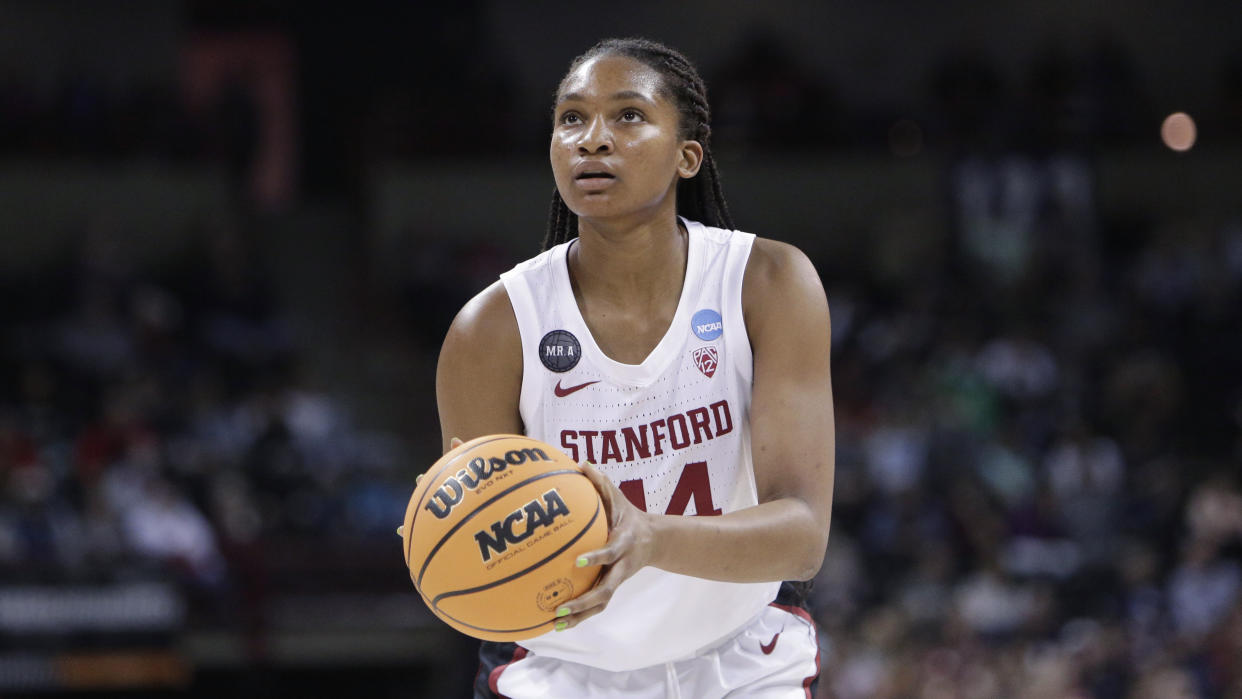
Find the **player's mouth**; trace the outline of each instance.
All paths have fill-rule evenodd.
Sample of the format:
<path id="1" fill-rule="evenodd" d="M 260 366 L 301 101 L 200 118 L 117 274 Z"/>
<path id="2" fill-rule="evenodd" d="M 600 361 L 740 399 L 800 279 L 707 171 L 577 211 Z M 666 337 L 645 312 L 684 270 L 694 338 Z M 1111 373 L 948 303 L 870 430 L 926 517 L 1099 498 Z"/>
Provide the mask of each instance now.
<path id="1" fill-rule="evenodd" d="M 617 179 L 614 174 L 601 170 L 588 170 L 575 175 L 575 181 L 580 188 L 589 191 L 599 191 L 608 187 Z"/>

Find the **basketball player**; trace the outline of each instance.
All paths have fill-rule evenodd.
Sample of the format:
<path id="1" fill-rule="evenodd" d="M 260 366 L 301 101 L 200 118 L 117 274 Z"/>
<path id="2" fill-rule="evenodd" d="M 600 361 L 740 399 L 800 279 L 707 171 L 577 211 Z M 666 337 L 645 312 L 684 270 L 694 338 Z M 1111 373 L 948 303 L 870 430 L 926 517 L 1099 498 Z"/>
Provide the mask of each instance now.
<path id="1" fill-rule="evenodd" d="M 437 370 L 437 397 L 445 444 L 492 433 L 523 433 L 560 447 L 586 467 L 610 514 L 608 545 L 578 558 L 577 565 L 603 568 L 598 585 L 559 608 L 556 630 L 517 645 L 483 643 L 475 697 L 806 697 L 819 670 L 816 632 L 808 614 L 783 596 L 782 581 L 808 581 L 820 569 L 828 537 L 834 470 L 834 431 L 829 361 L 830 333 L 827 300 L 816 272 L 804 254 L 788 245 L 733 230 L 710 145 L 709 111 L 703 82 L 685 56 L 652 41 L 605 40 L 574 60 L 557 93 L 549 155 L 556 184 L 544 253 L 515 267 L 462 308 L 446 336 Z"/>

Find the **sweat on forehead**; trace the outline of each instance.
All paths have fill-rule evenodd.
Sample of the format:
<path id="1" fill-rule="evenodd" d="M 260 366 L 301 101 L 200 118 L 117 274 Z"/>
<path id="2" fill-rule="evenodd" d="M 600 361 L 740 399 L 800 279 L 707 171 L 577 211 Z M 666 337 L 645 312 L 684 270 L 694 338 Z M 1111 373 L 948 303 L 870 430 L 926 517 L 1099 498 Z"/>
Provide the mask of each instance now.
<path id="1" fill-rule="evenodd" d="M 641 61 L 622 55 L 606 53 L 588 58 L 574 65 L 562 81 L 557 92 L 557 101 L 563 101 L 569 95 L 583 95 L 593 91 L 592 82 L 603 80 L 625 85 L 624 89 L 634 91 L 654 98 L 658 95 L 667 97 L 669 93 L 663 77 L 659 72 Z"/>

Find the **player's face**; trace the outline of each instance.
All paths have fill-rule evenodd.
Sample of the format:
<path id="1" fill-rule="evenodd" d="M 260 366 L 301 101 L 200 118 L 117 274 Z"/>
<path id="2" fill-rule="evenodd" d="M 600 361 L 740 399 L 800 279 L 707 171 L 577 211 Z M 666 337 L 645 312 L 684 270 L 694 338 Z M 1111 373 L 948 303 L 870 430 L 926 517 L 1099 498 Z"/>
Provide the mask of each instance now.
<path id="1" fill-rule="evenodd" d="M 567 76 L 558 95 L 550 148 L 550 159 L 557 187 L 570 210 L 584 219 L 604 219 L 625 217 L 675 206 L 675 185 L 679 177 L 692 176 L 697 170 L 699 145 L 679 138 L 679 113 L 673 101 L 660 92 L 662 81 L 660 74 L 638 61 L 625 57 L 604 55 L 587 61 Z"/>

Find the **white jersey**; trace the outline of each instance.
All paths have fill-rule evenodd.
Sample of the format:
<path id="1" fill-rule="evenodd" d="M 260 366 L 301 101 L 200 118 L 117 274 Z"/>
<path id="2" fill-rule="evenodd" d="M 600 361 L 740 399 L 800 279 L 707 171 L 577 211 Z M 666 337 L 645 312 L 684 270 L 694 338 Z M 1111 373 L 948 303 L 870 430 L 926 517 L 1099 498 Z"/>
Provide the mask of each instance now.
<path id="1" fill-rule="evenodd" d="M 707 516 L 730 512 L 758 504 L 752 461 L 749 422 L 752 379 L 752 354 L 742 312 L 742 282 L 754 235 L 714 228 L 682 219 L 689 233 L 684 287 L 670 328 L 642 364 L 624 364 L 607 357 L 596 344 L 575 301 L 568 272 L 567 253 L 573 241 L 555 247 L 501 275 L 517 319 L 524 356 L 519 410 L 527 435 L 561 447 L 571 458 L 593 462 L 639 507 L 654 513 Z M 744 628 L 775 598 L 780 582 L 741 584 L 705 580 L 646 567 L 619 586 L 605 611 L 568 630 L 548 633 L 520 644 L 534 653 L 617 672 L 688 658 Z"/>

